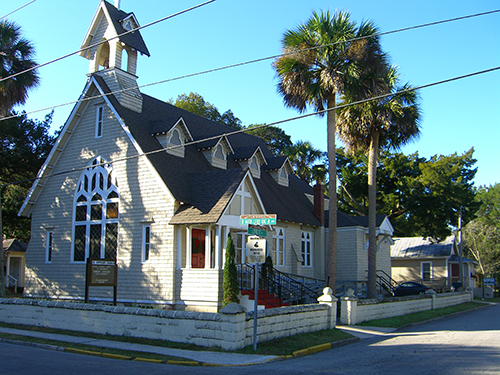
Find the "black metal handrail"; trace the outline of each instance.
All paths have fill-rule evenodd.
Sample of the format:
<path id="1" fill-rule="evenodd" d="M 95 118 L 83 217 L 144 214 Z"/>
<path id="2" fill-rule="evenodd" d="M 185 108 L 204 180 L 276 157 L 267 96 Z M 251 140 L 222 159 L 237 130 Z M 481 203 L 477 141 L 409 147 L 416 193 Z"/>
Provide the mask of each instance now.
<path id="1" fill-rule="evenodd" d="M 318 296 L 318 293 L 292 278 L 286 274 L 275 269 L 265 275 L 259 266 L 259 289 L 268 291 L 269 294 L 273 294 L 285 304 L 295 305 L 300 304 L 315 302 Z M 241 290 L 253 290 L 254 286 L 253 282 L 254 278 L 254 267 L 247 264 L 237 264 L 239 282 Z M 265 301 L 272 306 L 276 305 L 271 301 Z"/>

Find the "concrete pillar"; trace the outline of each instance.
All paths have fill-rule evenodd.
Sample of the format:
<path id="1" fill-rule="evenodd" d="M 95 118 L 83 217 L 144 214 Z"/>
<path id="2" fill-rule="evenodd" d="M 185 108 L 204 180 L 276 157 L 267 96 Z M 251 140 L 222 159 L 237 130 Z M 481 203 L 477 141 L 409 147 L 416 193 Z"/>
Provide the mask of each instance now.
<path id="1" fill-rule="evenodd" d="M 341 298 L 341 315 L 340 320 L 341 324 L 354 325 L 357 323 L 357 310 L 358 298 L 353 295 L 353 293 L 349 293 L 349 290 L 347 295 Z"/>
<path id="2" fill-rule="evenodd" d="M 186 264 L 185 268 L 187 269 L 191 269 L 192 267 L 192 228 L 188 226 L 187 228 L 186 226 Z"/>
<path id="3" fill-rule="evenodd" d="M 205 269 L 210 269 L 211 267 L 211 228 L 208 224 L 205 229 Z"/>
<path id="4" fill-rule="evenodd" d="M 327 329 L 331 329 L 335 328 L 336 324 L 337 312 L 337 303 L 338 299 L 333 295 L 333 290 L 329 287 L 323 288 L 323 295 L 317 299 L 320 304 L 324 304 L 329 306 L 328 313 L 328 320 Z"/>
<path id="5" fill-rule="evenodd" d="M 220 269 L 222 268 L 221 263 L 222 246 L 223 240 L 221 237 L 221 227 L 220 225 L 216 225 L 215 244 L 215 269 L 221 270 Z"/>
<path id="6" fill-rule="evenodd" d="M 182 266 L 182 230 L 181 226 L 177 226 L 176 229 L 176 257 L 177 255 L 176 264 L 176 268 L 181 270 Z"/>

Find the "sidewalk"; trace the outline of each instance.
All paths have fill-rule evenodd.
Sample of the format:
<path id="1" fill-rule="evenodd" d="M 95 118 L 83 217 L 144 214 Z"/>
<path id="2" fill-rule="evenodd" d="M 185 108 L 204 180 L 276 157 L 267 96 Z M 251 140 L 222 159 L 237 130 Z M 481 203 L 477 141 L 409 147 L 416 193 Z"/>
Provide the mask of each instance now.
<path id="1" fill-rule="evenodd" d="M 198 351 L 185 350 L 121 342 L 57 334 L 47 333 L 25 330 L 0 327 L 0 332 L 24 336 L 34 337 L 73 343 L 83 344 L 107 348 L 153 353 L 178 357 L 185 358 L 208 365 L 227 365 L 231 366 L 240 365 L 246 365 L 264 363 L 277 360 L 283 360 L 282 356 L 243 354 L 220 352 Z"/>

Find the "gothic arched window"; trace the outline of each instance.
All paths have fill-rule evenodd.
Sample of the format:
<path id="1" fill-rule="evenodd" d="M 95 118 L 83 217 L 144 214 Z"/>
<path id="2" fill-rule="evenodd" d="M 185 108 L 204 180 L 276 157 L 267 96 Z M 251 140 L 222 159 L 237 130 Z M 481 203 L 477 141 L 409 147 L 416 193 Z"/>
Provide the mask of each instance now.
<path id="1" fill-rule="evenodd" d="M 96 157 L 81 175 L 77 185 L 74 198 L 74 226 L 73 241 L 72 262 L 84 262 L 87 258 L 116 259 L 117 251 L 119 208 L 119 196 L 117 184 L 111 165 L 106 163 L 101 157 Z"/>

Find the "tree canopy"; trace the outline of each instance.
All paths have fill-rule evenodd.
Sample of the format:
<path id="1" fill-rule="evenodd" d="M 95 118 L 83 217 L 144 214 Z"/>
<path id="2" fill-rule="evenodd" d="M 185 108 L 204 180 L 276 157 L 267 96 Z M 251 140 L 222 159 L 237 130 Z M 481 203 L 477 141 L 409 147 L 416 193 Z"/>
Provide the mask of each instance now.
<path id="1" fill-rule="evenodd" d="M 477 217 L 466 225 L 464 229 L 465 254 L 478 262 L 479 267 L 478 272 L 484 276 L 489 277 L 500 277 L 500 184 L 497 183 L 491 186 L 481 186 L 477 191 L 475 199 L 480 205 L 476 213 Z"/>
<path id="2" fill-rule="evenodd" d="M 348 86 L 357 80 L 368 65 L 373 66 L 383 61 L 383 55 L 371 53 L 379 46 L 378 30 L 371 21 L 364 21 L 358 26 L 347 12 L 340 11 L 332 14 L 328 12 L 314 12 L 308 20 L 295 28 L 285 32 L 282 39 L 283 55 L 277 58 L 274 65 L 278 78 L 278 91 L 283 97 L 285 106 L 294 108 L 303 113 L 309 106 L 317 111 L 335 108 L 337 96 L 342 94 Z M 337 224 L 337 209 L 329 209 L 330 228 L 328 238 L 328 251 L 326 273 L 328 286 L 335 290 L 336 282 Z M 331 110 L 326 112 L 327 118 L 327 145 L 329 176 L 336 175 L 335 143 L 336 129 L 335 111 Z M 337 205 L 336 178 L 330 178 L 329 183 L 330 203 Z M 371 64 L 365 64 L 369 59 Z"/>
<path id="3" fill-rule="evenodd" d="M 461 155 L 455 153 L 451 155 L 436 155 L 428 159 L 421 157 L 416 153 L 409 155 L 384 151 L 380 154 L 378 172 L 377 211 L 388 216 L 395 230 L 394 236 L 419 236 L 443 239 L 452 233 L 452 228 L 457 226 L 460 206 L 464 208 L 464 222 L 471 221 L 479 205 L 474 199 L 475 195 L 473 181 L 476 171 L 473 155 L 474 150 L 471 149 Z M 337 164 L 339 177 L 354 200 L 349 197 L 345 191 L 339 190 L 339 209 L 345 212 L 363 215 L 367 213 L 368 199 L 366 186 L 368 176 L 366 155 L 362 153 L 351 155 L 338 151 Z"/>
<path id="4" fill-rule="evenodd" d="M 55 141 L 55 136 L 49 134 L 49 130 L 52 120 L 52 112 L 42 121 L 28 119 L 25 113 L 16 117 L 0 121 L 0 140 L 1 144 L 0 155 L 0 176 L 2 185 L 34 178 L 48 155 Z M 8 238 L 15 238 L 28 243 L 30 236 L 30 221 L 26 218 L 19 218 L 17 214 L 29 190 L 33 181 L 6 186 L 2 192 L 2 207 L 3 229 L 4 235 Z"/>
<path id="5" fill-rule="evenodd" d="M 180 94 L 174 102 L 172 98 L 168 102 L 178 107 L 208 119 L 231 127 L 237 129 L 241 129 L 243 128 L 241 120 L 234 116 L 233 112 L 230 109 L 221 114 L 217 108 L 212 104 L 204 100 L 202 96 L 196 93 L 191 92 L 190 94 Z"/>
<path id="6" fill-rule="evenodd" d="M 4 21 L 0 23 L 0 80 L 32 68 L 38 64 L 33 60 L 35 52 L 33 45 L 21 35 L 21 27 L 12 22 Z M 35 69 L 0 82 L 0 115 L 7 115 L 12 108 L 18 104 L 24 104 L 28 96 L 28 91 L 39 84 L 39 77 Z"/>

